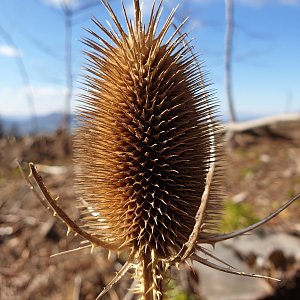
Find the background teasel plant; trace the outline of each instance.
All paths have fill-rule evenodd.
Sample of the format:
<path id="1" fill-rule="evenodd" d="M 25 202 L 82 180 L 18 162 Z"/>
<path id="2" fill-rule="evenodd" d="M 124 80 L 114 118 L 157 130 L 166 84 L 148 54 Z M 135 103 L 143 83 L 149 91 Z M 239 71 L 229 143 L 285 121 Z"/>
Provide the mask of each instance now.
<path id="1" fill-rule="evenodd" d="M 102 246 L 111 251 L 129 254 L 127 261 L 111 282 L 96 299 L 103 295 L 131 268 L 135 269 L 135 277 L 138 283 L 136 291 L 143 300 L 163 300 L 170 267 L 182 263 L 195 261 L 225 272 L 247 276 L 269 278 L 259 275 L 239 272 L 207 251 L 201 244 L 212 244 L 250 231 L 271 219 L 294 201 L 299 195 L 293 198 L 270 216 L 255 224 L 242 230 L 227 234 L 216 234 L 222 215 L 221 170 L 218 164 L 222 157 L 219 125 L 215 120 L 216 105 L 212 96 L 208 91 L 201 71 L 184 34 L 180 33 L 181 26 L 171 32 L 175 8 L 158 31 L 162 2 L 154 1 L 148 25 L 144 27 L 139 0 L 134 0 L 135 16 L 134 23 L 129 19 L 123 6 L 127 29 L 123 28 L 109 4 L 103 1 L 114 23 L 114 27 L 106 28 L 95 19 L 94 22 L 107 38 L 102 37 L 93 31 L 89 31 L 93 38 L 84 41 L 91 48 L 86 54 L 88 58 L 86 81 L 87 88 L 78 111 L 80 126 L 75 138 L 74 153 L 76 188 L 83 226 L 79 226 L 71 220 L 52 198 L 33 164 L 30 164 L 31 171 L 46 199 L 41 199 L 68 227 L 68 231 L 74 231 L 90 242 L 92 247 Z M 203 253 L 207 258 L 201 258 Z"/>

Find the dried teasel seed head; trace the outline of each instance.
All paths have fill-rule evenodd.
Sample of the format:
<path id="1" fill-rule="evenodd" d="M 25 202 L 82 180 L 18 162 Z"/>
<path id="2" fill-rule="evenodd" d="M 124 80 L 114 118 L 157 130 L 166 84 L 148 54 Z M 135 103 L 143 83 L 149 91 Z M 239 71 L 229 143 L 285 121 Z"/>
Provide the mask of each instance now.
<path id="1" fill-rule="evenodd" d="M 153 5 L 148 26 L 143 26 L 139 0 L 135 0 L 135 24 L 129 21 L 124 8 L 127 30 L 123 29 L 109 5 L 104 2 L 111 15 L 115 27 L 108 30 L 94 18 L 94 22 L 106 37 L 89 30 L 94 39 L 84 39 L 90 49 L 86 54 L 88 58 L 86 81 L 87 90 L 82 96 L 82 104 L 79 108 L 79 127 L 75 140 L 76 185 L 82 208 L 82 218 L 87 232 L 111 244 L 111 249 L 130 252 L 138 263 L 137 274 L 142 274 L 150 283 L 144 284 L 141 293 L 155 297 L 143 299 L 160 299 L 159 283 L 165 267 L 163 262 L 175 256 L 189 240 L 195 225 L 195 220 L 207 181 L 207 174 L 210 167 L 217 160 L 218 136 L 218 126 L 214 119 L 216 107 L 214 100 L 205 83 L 199 65 L 191 51 L 189 44 L 185 42 L 186 35 L 171 29 L 175 9 L 159 31 L 157 28 L 160 17 L 161 1 L 157 6 Z M 215 176 L 208 197 L 201 225 L 201 231 L 214 229 L 218 222 L 222 204 L 218 195 L 218 176 Z"/>
<path id="2" fill-rule="evenodd" d="M 119 252 L 126 250 L 129 254 L 127 261 L 109 284 L 105 287 L 96 300 L 106 293 L 131 267 L 135 269 L 134 276 L 140 284 L 135 291 L 145 300 L 163 300 L 168 267 L 184 262 L 196 261 L 215 269 L 231 274 L 277 280 L 266 276 L 238 271 L 203 248 L 201 244 L 214 244 L 249 232 L 271 220 L 300 197 L 300 192 L 268 216 L 256 223 L 245 228 L 226 234 L 213 232 L 221 218 L 222 204 L 220 193 L 220 177 L 219 159 L 223 156 L 220 150 L 219 126 L 214 119 L 215 109 L 214 99 L 207 90 L 202 72 L 189 45 L 185 41 L 186 36 L 177 29 L 170 33 L 175 9 L 159 31 L 158 26 L 162 1 L 156 6 L 154 2 L 147 27 L 143 25 L 139 0 L 134 0 L 135 14 L 135 24 L 130 21 L 123 6 L 128 31 L 123 29 L 108 2 L 102 0 L 113 20 L 115 27 L 108 30 L 98 20 L 93 20 L 107 38 L 90 31 L 94 38 L 84 40 L 91 49 L 86 53 L 89 61 L 86 77 L 87 92 L 82 96 L 82 105 L 79 109 L 80 125 L 75 140 L 75 167 L 77 191 L 84 225 L 80 226 L 71 219 L 51 195 L 33 163 L 29 163 L 30 173 L 25 179 L 36 196 L 46 208 L 67 225 L 68 232 L 72 231 L 92 244 L 62 253 L 98 246 Z M 35 188 L 30 178 L 31 174 L 44 197 Z M 199 255 L 204 253 L 208 258 Z"/>
<path id="3" fill-rule="evenodd" d="M 84 106 L 79 107 L 80 125 L 75 141 L 75 158 L 77 183 L 81 201 L 85 202 L 88 216 L 91 210 L 96 213 L 94 222 L 89 218 L 85 224 L 93 234 L 101 233 L 106 239 L 123 248 L 133 248 L 141 254 L 154 249 L 158 257 L 168 257 L 178 252 L 187 241 L 195 224 L 195 218 L 206 183 L 206 177 L 210 163 L 215 158 L 216 126 L 212 116 L 215 107 L 204 84 L 188 45 L 183 44 L 184 35 L 180 34 L 165 42 L 164 39 L 171 25 L 171 19 L 167 21 L 160 32 L 156 32 L 158 17 L 154 11 L 147 28 L 143 29 L 139 17 L 134 27 L 129 24 L 129 33 L 125 33 L 121 27 L 119 35 L 107 31 L 95 20 L 100 29 L 104 31 L 113 42 L 112 46 L 94 32 L 95 40 L 85 40 L 92 49 L 87 54 L 90 62 L 87 68 L 86 83 L 89 89 L 82 97 Z M 211 195 L 208 202 L 204 223 L 213 227 L 219 204 L 217 198 Z"/>

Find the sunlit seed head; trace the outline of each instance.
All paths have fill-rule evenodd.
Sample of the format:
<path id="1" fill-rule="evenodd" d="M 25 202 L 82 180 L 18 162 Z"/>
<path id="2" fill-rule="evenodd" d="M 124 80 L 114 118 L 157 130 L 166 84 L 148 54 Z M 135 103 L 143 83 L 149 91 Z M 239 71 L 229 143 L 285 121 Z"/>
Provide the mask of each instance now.
<path id="1" fill-rule="evenodd" d="M 88 91 L 82 95 L 79 111 L 79 128 L 75 141 L 76 182 L 83 207 L 83 220 L 88 231 L 123 249 L 134 250 L 139 256 L 154 251 L 157 258 L 167 258 L 177 253 L 188 239 L 193 229 L 197 212 L 205 186 L 206 175 L 211 162 L 216 159 L 216 124 L 214 120 L 215 107 L 199 66 L 186 41 L 186 35 L 171 28 L 174 11 L 158 31 L 161 5 L 152 10 L 148 25 L 143 27 L 138 0 L 134 1 L 136 10 L 135 25 L 129 20 L 124 10 L 127 28 L 123 29 L 113 12 L 109 9 L 114 22 L 114 30 L 108 29 L 96 20 L 93 20 L 102 33 L 90 32 L 91 38 L 84 41 L 90 47 L 86 53 L 88 61 L 85 78 Z M 204 221 L 207 229 L 214 228 L 220 209 L 218 198 L 218 184 L 216 183 L 210 195 Z"/>

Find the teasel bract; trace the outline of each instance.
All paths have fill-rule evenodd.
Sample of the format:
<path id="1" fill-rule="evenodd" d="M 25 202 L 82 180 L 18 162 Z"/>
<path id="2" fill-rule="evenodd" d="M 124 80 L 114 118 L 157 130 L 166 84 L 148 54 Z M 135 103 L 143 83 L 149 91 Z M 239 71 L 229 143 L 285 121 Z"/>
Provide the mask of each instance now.
<path id="1" fill-rule="evenodd" d="M 95 19 L 93 20 L 103 35 L 88 30 L 92 37 L 83 41 L 90 47 L 86 54 L 88 61 L 85 76 L 85 91 L 81 97 L 81 104 L 78 110 L 79 124 L 74 143 L 74 156 L 76 188 L 83 226 L 79 226 L 70 219 L 51 197 L 32 163 L 31 170 L 48 203 L 58 217 L 67 224 L 69 230 L 76 232 L 91 243 L 92 247 L 100 246 L 119 253 L 128 253 L 128 260 L 110 283 L 97 298 L 103 295 L 131 268 L 135 268 L 136 292 L 145 300 L 163 300 L 170 267 L 181 263 L 197 261 L 213 268 L 229 273 L 247 276 L 269 278 L 259 275 L 239 272 L 207 251 L 201 244 L 211 244 L 240 235 L 254 229 L 272 218 L 294 201 L 299 195 L 292 199 L 271 215 L 250 227 L 228 234 L 216 234 L 222 215 L 221 166 L 222 146 L 219 132 L 220 128 L 215 116 L 218 107 L 212 94 L 207 90 L 208 84 L 201 67 L 192 51 L 187 35 L 180 32 L 183 25 L 173 28 L 174 9 L 159 30 L 159 23 L 161 16 L 162 1 L 153 4 L 147 26 L 143 25 L 142 14 L 139 0 L 134 0 L 135 21 L 130 20 L 122 3 L 127 28 L 124 29 L 108 2 L 102 0 L 115 24 L 108 29 Z M 201 253 L 209 258 L 201 258 Z"/>

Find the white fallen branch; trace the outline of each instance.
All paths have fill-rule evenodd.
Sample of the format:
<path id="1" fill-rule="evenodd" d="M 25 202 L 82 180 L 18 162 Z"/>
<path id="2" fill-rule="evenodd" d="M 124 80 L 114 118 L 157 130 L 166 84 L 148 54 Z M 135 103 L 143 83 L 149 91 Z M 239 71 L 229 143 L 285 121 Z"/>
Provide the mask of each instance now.
<path id="1" fill-rule="evenodd" d="M 291 113 L 287 114 L 282 114 L 253 120 L 244 122 L 232 122 L 224 124 L 224 131 L 227 132 L 233 133 L 242 132 L 249 130 L 251 130 L 269 126 L 274 125 L 281 123 L 295 121 L 300 121 L 300 113 Z"/>

